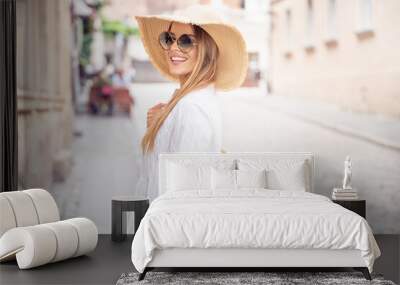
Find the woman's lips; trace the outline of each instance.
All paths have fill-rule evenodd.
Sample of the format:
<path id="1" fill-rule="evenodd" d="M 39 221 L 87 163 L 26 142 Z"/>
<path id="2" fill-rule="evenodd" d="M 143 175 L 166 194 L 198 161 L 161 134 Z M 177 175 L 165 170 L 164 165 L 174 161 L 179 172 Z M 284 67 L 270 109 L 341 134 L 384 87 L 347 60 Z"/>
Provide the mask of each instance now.
<path id="1" fill-rule="evenodd" d="M 186 58 L 177 56 L 173 56 L 169 58 L 171 59 L 170 60 L 173 65 L 178 65 L 186 61 L 188 59 Z"/>

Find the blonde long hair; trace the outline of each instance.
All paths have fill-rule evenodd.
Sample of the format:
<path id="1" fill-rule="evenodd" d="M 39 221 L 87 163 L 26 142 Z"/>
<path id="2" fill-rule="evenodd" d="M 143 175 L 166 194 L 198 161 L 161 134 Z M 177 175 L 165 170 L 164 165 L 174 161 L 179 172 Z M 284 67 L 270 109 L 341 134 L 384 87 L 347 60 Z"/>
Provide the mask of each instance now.
<path id="1" fill-rule="evenodd" d="M 179 101 L 182 98 L 191 91 L 204 87 L 215 80 L 217 68 L 218 48 L 215 42 L 210 35 L 199 26 L 193 25 L 194 32 L 196 40 L 198 43 L 197 60 L 191 73 L 180 79 L 183 84 L 181 84 L 181 88 L 177 89 L 170 100 L 164 107 L 157 117 L 155 117 L 153 123 L 148 128 L 141 142 L 142 152 L 146 153 L 153 150 L 156 136 L 160 128 L 167 117 L 172 110 Z"/>

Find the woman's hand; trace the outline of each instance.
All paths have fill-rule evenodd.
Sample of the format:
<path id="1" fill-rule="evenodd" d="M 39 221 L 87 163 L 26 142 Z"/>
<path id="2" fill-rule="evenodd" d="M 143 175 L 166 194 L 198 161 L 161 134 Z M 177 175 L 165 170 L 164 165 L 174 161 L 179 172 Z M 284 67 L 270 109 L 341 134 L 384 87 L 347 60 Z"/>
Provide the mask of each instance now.
<path id="1" fill-rule="evenodd" d="M 147 113 L 147 128 L 152 124 L 155 118 L 155 117 L 162 109 L 166 104 L 164 103 L 158 103 L 158 104 L 150 108 Z"/>

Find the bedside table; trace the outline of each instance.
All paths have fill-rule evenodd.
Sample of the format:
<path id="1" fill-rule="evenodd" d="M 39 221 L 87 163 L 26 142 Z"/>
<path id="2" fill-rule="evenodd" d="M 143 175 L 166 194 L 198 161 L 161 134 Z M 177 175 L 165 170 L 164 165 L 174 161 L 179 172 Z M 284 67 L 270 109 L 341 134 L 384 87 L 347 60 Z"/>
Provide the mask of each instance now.
<path id="1" fill-rule="evenodd" d="M 333 202 L 342 206 L 343 207 L 356 213 L 364 218 L 366 218 L 366 200 L 362 200 L 356 199 L 358 200 L 332 200 Z"/>
<path id="2" fill-rule="evenodd" d="M 112 199 L 112 232 L 111 236 L 113 241 L 122 241 L 127 238 L 127 234 L 123 233 L 123 230 L 126 229 L 126 221 L 123 217 L 123 213 L 126 212 L 133 211 L 135 216 L 134 227 L 135 225 L 135 232 L 136 232 L 142 219 L 144 216 L 149 206 L 149 201 L 147 198 L 131 196 L 113 196 Z"/>

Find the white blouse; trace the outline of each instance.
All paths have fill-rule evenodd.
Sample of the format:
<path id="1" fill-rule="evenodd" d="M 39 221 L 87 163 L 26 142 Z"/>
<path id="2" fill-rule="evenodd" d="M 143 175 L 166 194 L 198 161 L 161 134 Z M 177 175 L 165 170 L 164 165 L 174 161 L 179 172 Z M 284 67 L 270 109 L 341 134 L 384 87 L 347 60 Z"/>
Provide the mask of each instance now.
<path id="1" fill-rule="evenodd" d="M 180 99 L 163 123 L 156 136 L 154 147 L 152 151 L 142 156 L 141 172 L 136 187 L 136 193 L 147 196 L 151 202 L 159 195 L 158 190 L 158 155 L 162 152 L 220 152 L 222 141 L 222 129 L 221 110 L 217 97 L 214 84 L 210 84 L 205 87 L 190 92 Z"/>

